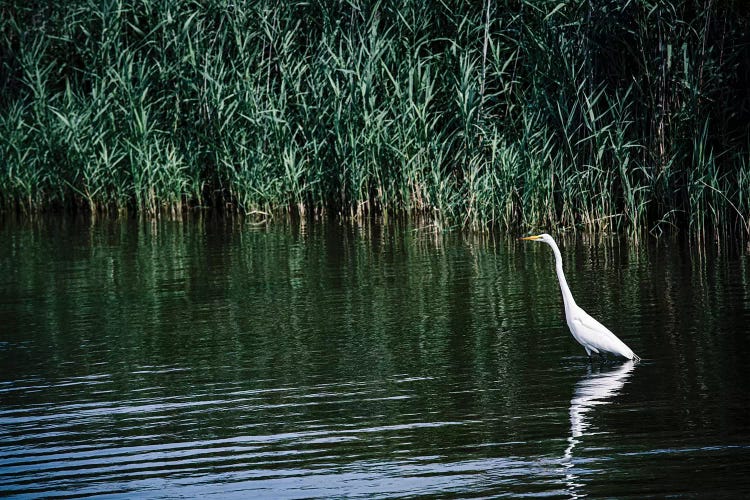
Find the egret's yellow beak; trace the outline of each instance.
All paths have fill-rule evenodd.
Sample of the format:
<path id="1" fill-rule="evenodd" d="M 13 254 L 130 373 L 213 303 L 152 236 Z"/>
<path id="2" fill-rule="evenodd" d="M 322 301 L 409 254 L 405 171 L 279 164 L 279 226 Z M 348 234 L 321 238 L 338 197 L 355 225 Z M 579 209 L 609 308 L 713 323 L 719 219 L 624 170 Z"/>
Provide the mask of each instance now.
<path id="1" fill-rule="evenodd" d="M 541 236 L 537 235 L 533 236 L 525 237 L 520 238 L 520 240 L 536 240 L 541 238 Z"/>

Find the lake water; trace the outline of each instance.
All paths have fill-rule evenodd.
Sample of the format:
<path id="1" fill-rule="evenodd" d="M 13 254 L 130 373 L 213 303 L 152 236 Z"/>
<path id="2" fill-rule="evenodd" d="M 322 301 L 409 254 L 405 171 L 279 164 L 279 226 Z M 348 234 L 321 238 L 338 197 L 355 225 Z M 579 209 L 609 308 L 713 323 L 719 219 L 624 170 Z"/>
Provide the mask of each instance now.
<path id="1" fill-rule="evenodd" d="M 281 222 L 265 226 L 207 218 L 186 222 L 91 221 L 50 217 L 37 221 L 4 220 L 0 226 L 0 495 L 51 496 L 278 498 L 391 497 L 738 497 L 750 495 L 750 335 L 750 257 L 745 250 L 711 246 L 704 253 L 674 241 L 647 239 L 637 246 L 615 237 L 559 239 L 569 283 L 578 304 L 620 336 L 644 361 L 591 363 L 567 330 L 550 247 L 510 237 L 443 236 L 405 223 L 353 225 Z"/>

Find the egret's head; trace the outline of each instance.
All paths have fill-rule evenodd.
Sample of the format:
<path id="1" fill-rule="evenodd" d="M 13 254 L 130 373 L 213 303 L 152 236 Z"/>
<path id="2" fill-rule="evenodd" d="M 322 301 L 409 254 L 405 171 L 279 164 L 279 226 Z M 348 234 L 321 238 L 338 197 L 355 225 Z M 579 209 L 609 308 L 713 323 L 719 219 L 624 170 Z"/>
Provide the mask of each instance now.
<path id="1" fill-rule="evenodd" d="M 555 243 L 552 237 L 548 234 L 547 233 L 543 233 L 543 234 L 532 236 L 520 238 L 521 240 L 525 240 L 543 242 L 549 244 Z"/>

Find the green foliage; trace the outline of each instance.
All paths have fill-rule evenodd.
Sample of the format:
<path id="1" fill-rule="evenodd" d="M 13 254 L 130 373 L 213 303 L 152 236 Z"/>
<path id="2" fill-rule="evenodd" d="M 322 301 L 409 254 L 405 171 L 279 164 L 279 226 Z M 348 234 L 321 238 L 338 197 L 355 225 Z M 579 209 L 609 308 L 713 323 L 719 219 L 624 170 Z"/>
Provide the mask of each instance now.
<path id="1" fill-rule="evenodd" d="M 750 18 L 741 4 L 709 1 L 629 2 L 424 2 L 241 1 L 171 2 L 164 0 L 78 0 L 54 3 L 1 0 L 0 19 L 0 203 L 7 209 L 35 210 L 56 206 L 82 206 L 94 211 L 133 209 L 146 213 L 179 212 L 190 206 L 214 206 L 242 212 L 327 210 L 349 217 L 389 211 L 416 211 L 429 214 L 438 225 L 477 229 L 559 226 L 658 232 L 677 227 L 695 232 L 750 233 L 749 111 Z"/>

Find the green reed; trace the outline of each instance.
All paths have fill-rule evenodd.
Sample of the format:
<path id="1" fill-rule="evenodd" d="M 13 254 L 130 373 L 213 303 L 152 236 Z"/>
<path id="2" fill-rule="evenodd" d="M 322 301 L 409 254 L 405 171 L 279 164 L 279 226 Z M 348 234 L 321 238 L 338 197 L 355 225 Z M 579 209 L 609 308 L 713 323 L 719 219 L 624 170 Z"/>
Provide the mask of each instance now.
<path id="1" fill-rule="evenodd" d="M 750 233 L 750 192 L 747 85 L 750 50 L 741 43 L 750 30 L 750 18 L 738 4 L 690 1 L 649 4 L 641 2 L 439 2 L 292 1 L 200 2 L 85 0 L 58 3 L 1 1 L 0 202 L 6 210 L 31 211 L 55 207 L 82 207 L 93 212 L 133 210 L 147 214 L 178 213 L 190 207 L 212 207 L 244 213 L 328 211 L 352 218 L 387 212 L 418 212 L 430 216 L 440 228 L 462 226 L 476 230 L 560 227 L 659 233 L 677 228 L 697 232 Z"/>

